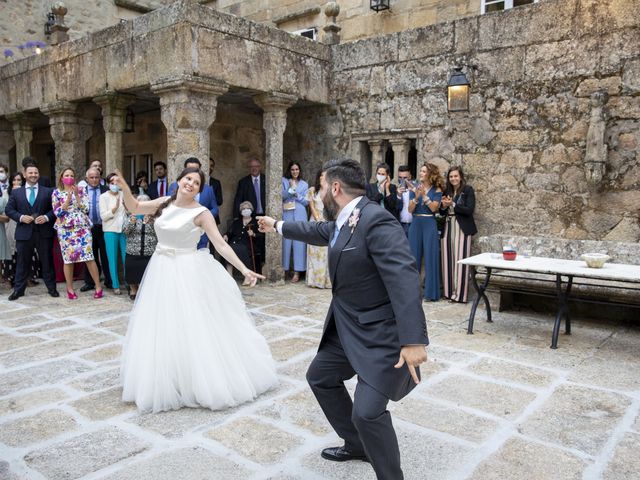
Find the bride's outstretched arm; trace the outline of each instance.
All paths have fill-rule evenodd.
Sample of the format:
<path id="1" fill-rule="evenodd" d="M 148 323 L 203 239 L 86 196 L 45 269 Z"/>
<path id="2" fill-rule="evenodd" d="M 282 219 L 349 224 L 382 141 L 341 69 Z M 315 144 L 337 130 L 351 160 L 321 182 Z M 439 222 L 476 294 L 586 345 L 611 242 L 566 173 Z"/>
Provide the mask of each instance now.
<path id="1" fill-rule="evenodd" d="M 237 256 L 231 247 L 223 239 L 219 231 L 214 218 L 210 211 L 204 211 L 195 218 L 195 224 L 204 229 L 209 239 L 214 246 L 217 252 L 245 276 L 246 279 L 250 281 L 251 286 L 255 285 L 258 279 L 264 279 L 265 277 L 254 272 L 247 268 L 241 260 Z"/>
<path id="2" fill-rule="evenodd" d="M 154 214 L 162 203 L 168 198 L 166 197 L 162 197 L 149 201 L 140 202 L 134 197 L 128 185 L 123 176 L 117 168 L 115 172 L 117 176 L 117 183 L 123 193 L 123 198 L 125 207 L 131 214 Z"/>

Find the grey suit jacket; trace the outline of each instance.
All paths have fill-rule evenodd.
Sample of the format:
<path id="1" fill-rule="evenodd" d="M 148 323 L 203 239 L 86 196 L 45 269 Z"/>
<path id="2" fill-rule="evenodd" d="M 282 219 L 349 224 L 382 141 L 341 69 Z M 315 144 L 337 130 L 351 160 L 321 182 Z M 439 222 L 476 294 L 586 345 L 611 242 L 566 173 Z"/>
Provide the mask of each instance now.
<path id="1" fill-rule="evenodd" d="M 329 267 L 332 283 L 333 296 L 325 322 L 322 344 L 328 326 L 334 322 L 347 358 L 358 375 L 370 385 L 392 400 L 399 400 L 416 387 L 405 364 L 402 369 L 395 369 L 401 347 L 407 344 L 429 344 L 419 285 L 419 275 L 404 231 L 393 215 L 365 197 L 357 206 L 360 210 L 359 220 L 353 232 L 347 221 L 342 228 L 334 246 L 329 248 Z M 282 229 L 283 236 L 315 245 L 327 246 L 334 232 L 335 222 L 284 222 Z"/>

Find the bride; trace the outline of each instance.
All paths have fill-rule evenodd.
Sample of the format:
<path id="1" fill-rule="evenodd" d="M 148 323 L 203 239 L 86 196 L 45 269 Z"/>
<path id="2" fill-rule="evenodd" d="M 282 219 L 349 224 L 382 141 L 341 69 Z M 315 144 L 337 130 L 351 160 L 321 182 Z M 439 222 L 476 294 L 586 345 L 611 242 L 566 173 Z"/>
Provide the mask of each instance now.
<path id="1" fill-rule="evenodd" d="M 194 199 L 204 186 L 204 174 L 197 168 L 185 168 L 177 179 L 178 188 L 174 195 L 145 202 L 137 202 L 119 171 L 117 181 L 123 192 L 125 206 L 133 214 L 154 214 L 158 245 L 146 269 L 129 322 L 121 361 L 121 381 L 123 385 L 123 401 L 136 403 L 140 411 L 155 412 L 190 407 L 225 408 L 248 401 L 275 385 L 277 381 L 275 365 L 266 341 L 255 328 L 235 281 L 207 250 L 195 250 L 203 229 L 218 252 L 244 275 L 252 287 L 263 277 L 249 270 L 238 258 L 221 236 L 211 213 Z"/>

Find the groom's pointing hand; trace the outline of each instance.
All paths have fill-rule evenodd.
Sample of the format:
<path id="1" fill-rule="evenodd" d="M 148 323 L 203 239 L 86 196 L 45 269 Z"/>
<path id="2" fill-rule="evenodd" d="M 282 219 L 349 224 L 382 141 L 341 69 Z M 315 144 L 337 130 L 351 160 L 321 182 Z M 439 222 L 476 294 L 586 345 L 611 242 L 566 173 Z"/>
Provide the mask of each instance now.
<path id="1" fill-rule="evenodd" d="M 421 383 L 416 372 L 416 368 L 427 360 L 427 355 L 425 345 L 408 345 L 401 348 L 399 361 L 394 367 L 398 369 L 402 367 L 406 363 L 410 373 L 413 379 L 416 384 Z"/>
<path id="2" fill-rule="evenodd" d="M 255 218 L 257 218 L 258 222 L 259 231 L 265 233 L 270 233 L 275 231 L 276 220 L 270 217 L 266 216 L 259 216 Z"/>

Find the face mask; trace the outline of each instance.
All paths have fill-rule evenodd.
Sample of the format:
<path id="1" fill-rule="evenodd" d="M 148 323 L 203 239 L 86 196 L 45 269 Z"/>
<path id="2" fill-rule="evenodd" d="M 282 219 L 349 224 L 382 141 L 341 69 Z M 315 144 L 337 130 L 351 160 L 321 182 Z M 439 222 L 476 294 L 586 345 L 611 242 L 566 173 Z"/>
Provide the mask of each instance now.
<path id="1" fill-rule="evenodd" d="M 111 192 L 118 193 L 120 189 L 118 185 L 110 184 L 109 187 Z"/>
<path id="2" fill-rule="evenodd" d="M 243 209 L 241 210 L 241 214 L 243 217 L 247 217 L 251 216 L 252 212 L 252 210 L 250 209 Z"/>
<path id="3" fill-rule="evenodd" d="M 378 183 L 382 183 L 387 177 L 384 175 L 376 175 L 376 178 Z"/>
<path id="4" fill-rule="evenodd" d="M 75 179 L 71 177 L 64 177 L 63 179 L 62 177 L 62 182 L 64 185 L 71 186 L 75 184 Z"/>
<path id="5" fill-rule="evenodd" d="M 7 174 L 3 172 L 1 173 L 0 174 L 0 181 L 5 182 L 7 178 Z"/>

